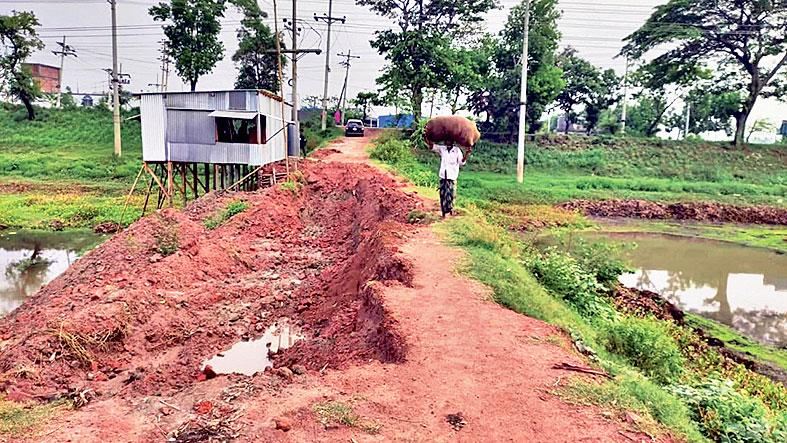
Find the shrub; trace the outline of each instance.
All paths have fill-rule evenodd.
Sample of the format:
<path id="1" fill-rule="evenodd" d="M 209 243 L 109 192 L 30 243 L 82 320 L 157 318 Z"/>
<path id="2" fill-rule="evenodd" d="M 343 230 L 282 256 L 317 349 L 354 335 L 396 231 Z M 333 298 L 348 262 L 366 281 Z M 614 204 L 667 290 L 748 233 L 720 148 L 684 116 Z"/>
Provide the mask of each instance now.
<path id="1" fill-rule="evenodd" d="M 571 253 L 580 263 L 582 267 L 593 274 L 599 283 L 603 285 L 607 288 L 611 288 L 618 284 L 618 280 L 619 276 L 630 271 L 624 260 L 620 258 L 621 251 L 625 245 L 606 242 L 596 242 L 590 243 L 580 238 L 581 239 L 573 239 Z"/>
<path id="2" fill-rule="evenodd" d="M 544 254 L 537 254 L 527 260 L 529 266 L 542 285 L 574 306 L 581 315 L 590 320 L 610 321 L 617 315 L 608 300 L 598 294 L 604 289 L 593 273 L 589 272 L 574 258 L 553 248 L 548 248 Z"/>
<path id="3" fill-rule="evenodd" d="M 414 158 L 407 141 L 395 139 L 389 139 L 381 143 L 377 143 L 370 152 L 370 157 L 376 160 L 395 165 L 404 161 L 413 160 Z"/>
<path id="4" fill-rule="evenodd" d="M 682 398 L 692 411 L 694 418 L 700 425 L 704 433 L 713 440 L 725 442 L 782 442 L 787 441 L 787 413 L 782 412 L 774 416 L 770 414 L 765 406 L 758 400 L 742 394 L 734 390 L 733 382 L 712 378 L 701 382 L 694 386 L 681 385 L 669 388 L 675 393 Z"/>
<path id="5" fill-rule="evenodd" d="M 603 339 L 604 343 L 608 350 L 624 357 L 633 365 L 640 369 L 647 375 L 658 382 L 667 383 L 674 381 L 681 375 L 685 361 L 677 344 L 670 333 L 670 327 L 667 323 L 650 318 L 626 317 L 607 326 Z"/>

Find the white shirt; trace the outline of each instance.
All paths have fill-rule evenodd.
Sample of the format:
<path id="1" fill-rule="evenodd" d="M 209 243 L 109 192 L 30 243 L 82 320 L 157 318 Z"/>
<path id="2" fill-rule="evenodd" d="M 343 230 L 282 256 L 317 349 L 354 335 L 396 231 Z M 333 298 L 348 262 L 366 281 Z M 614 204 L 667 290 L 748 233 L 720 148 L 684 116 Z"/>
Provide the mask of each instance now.
<path id="1" fill-rule="evenodd" d="M 435 152 L 440 154 L 441 158 L 441 162 L 439 174 L 440 179 L 457 180 L 459 172 L 459 168 L 465 164 L 463 160 L 464 155 L 461 149 L 457 147 L 454 147 L 449 151 L 447 147 L 443 145 L 439 145 L 435 144 L 432 149 Z"/>

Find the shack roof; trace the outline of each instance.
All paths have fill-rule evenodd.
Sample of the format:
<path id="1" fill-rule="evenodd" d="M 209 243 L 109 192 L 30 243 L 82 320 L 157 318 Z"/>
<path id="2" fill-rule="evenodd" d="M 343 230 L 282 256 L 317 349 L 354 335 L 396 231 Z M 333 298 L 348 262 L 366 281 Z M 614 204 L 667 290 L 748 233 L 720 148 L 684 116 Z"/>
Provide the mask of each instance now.
<path id="1" fill-rule="evenodd" d="M 283 101 L 282 97 L 274 93 L 264 89 L 225 89 L 223 90 L 215 90 L 193 91 L 177 91 L 155 92 L 144 92 L 134 93 L 133 96 L 154 95 L 164 95 L 187 94 L 215 93 L 236 92 L 256 92 L 278 101 Z"/>

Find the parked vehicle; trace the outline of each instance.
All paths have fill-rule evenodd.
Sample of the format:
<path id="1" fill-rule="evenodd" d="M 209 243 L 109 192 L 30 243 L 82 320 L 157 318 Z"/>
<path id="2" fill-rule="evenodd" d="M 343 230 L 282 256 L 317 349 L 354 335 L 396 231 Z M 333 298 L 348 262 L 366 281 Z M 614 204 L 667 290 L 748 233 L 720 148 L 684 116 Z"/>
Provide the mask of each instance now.
<path id="1" fill-rule="evenodd" d="M 357 119 L 351 119 L 347 121 L 345 128 L 345 136 L 354 136 L 352 135 L 364 136 L 364 126 L 362 121 Z"/>

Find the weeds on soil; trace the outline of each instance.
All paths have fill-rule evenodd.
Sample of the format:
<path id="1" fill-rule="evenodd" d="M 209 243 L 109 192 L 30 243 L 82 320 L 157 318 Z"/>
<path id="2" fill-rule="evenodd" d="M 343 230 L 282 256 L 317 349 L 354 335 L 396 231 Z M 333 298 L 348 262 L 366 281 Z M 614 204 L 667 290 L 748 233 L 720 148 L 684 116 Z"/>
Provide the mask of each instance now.
<path id="1" fill-rule="evenodd" d="M 209 230 L 215 229 L 236 215 L 245 211 L 249 207 L 248 203 L 242 200 L 234 200 L 227 205 L 223 210 L 204 220 L 203 225 Z"/>
<path id="2" fill-rule="evenodd" d="M 328 428 L 340 425 L 357 428 L 369 434 L 377 434 L 382 426 L 378 423 L 360 418 L 349 404 L 334 400 L 321 403 L 315 404 L 313 410 L 319 421 L 324 427 Z"/>

